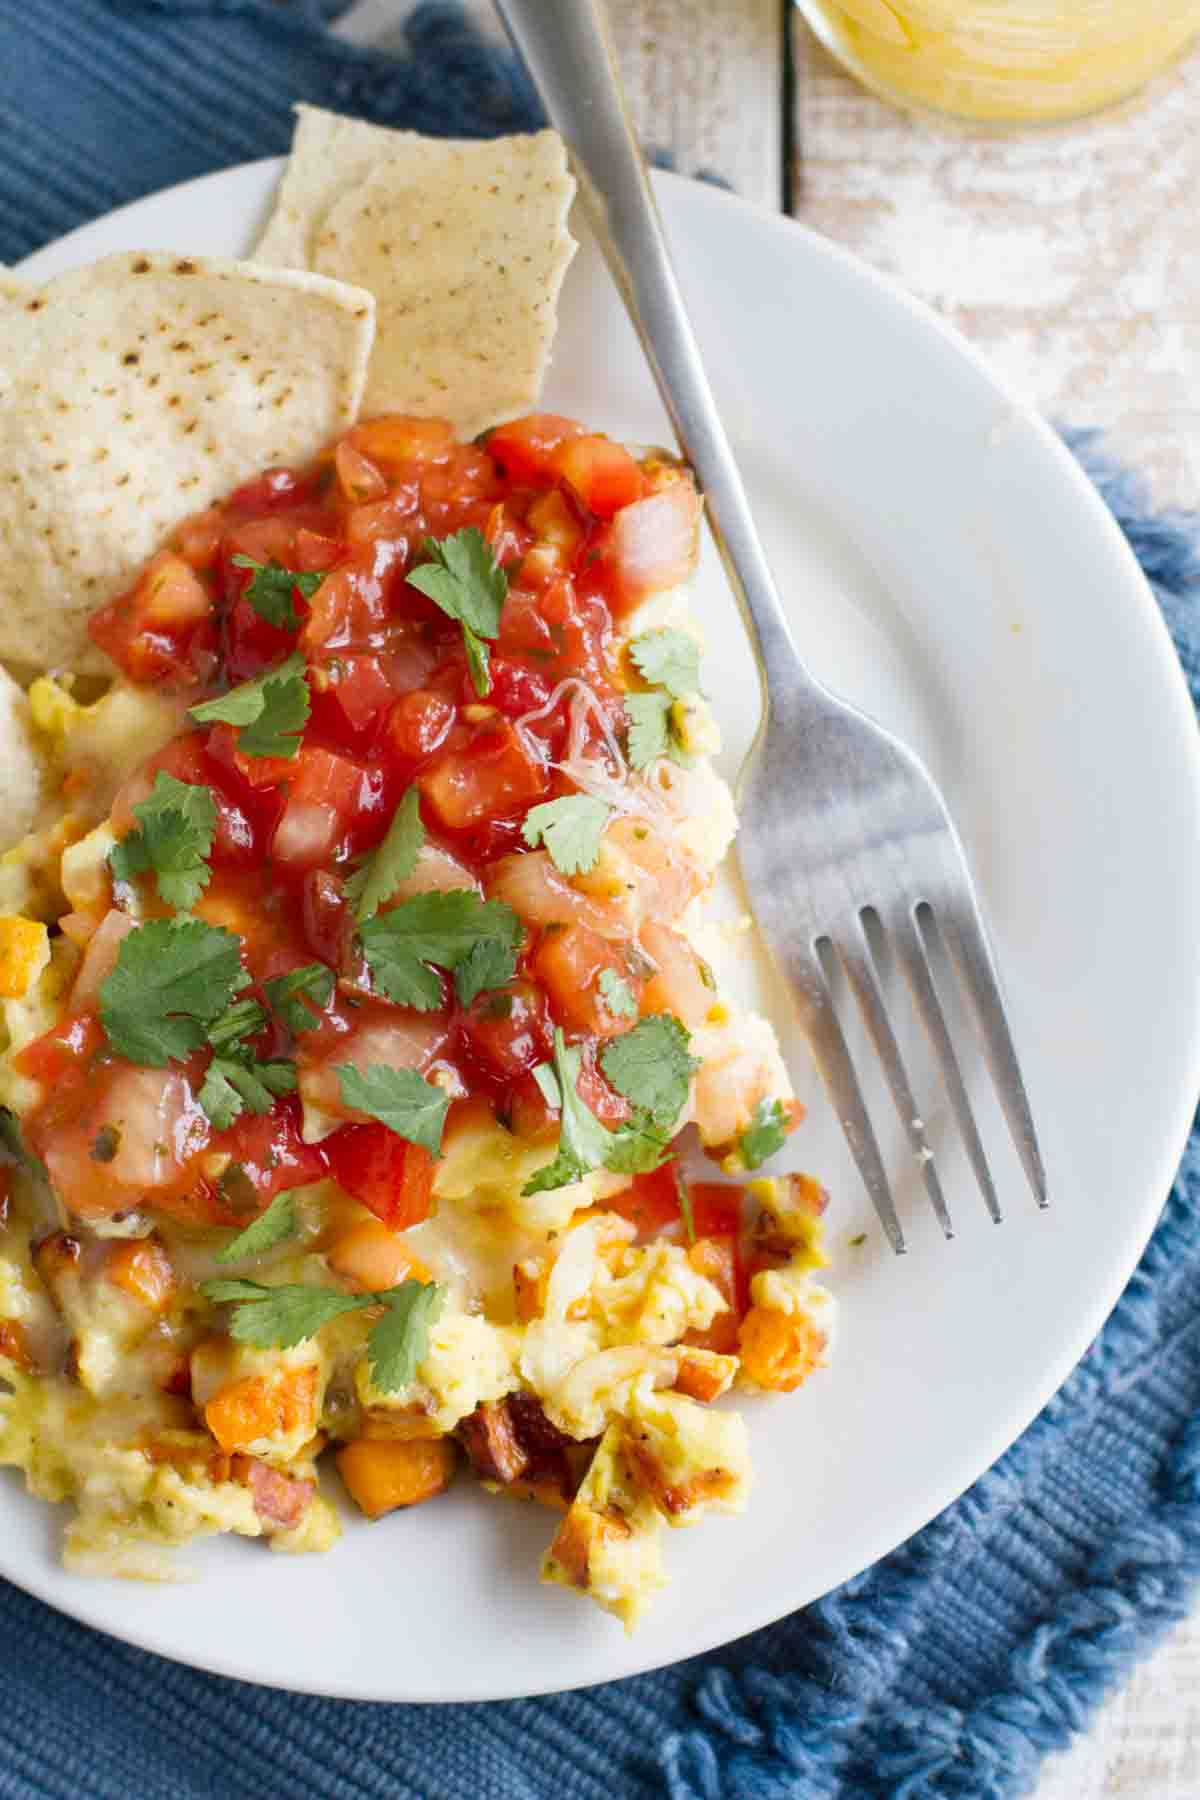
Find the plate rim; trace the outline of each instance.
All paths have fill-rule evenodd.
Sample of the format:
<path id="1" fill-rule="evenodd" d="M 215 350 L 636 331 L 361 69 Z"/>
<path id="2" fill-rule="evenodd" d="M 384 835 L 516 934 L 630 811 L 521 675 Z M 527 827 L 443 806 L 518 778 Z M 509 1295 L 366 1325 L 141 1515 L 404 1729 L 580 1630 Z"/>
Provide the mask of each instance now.
<path id="1" fill-rule="evenodd" d="M 687 196 L 687 203 L 748 215 L 777 235 L 805 240 L 811 253 L 835 265 L 894 308 L 897 304 L 981 379 L 1033 436 L 1074 490 L 1131 592 L 1137 591 L 1142 631 L 1155 647 L 1155 660 L 1191 751 L 1190 767 L 1195 800 L 1200 807 L 1200 737 L 1186 680 L 1152 588 L 1114 516 L 1075 457 L 1043 415 L 1013 392 L 1008 382 L 957 327 L 891 277 L 807 225 L 715 185 L 666 171 L 652 171 L 655 186 Z M 1048 1363 L 1050 1372 L 992 1429 L 987 1459 L 963 1480 L 958 1470 L 935 1486 L 925 1485 L 910 1510 L 921 1514 L 885 1540 L 870 1561 L 836 1571 L 818 1592 L 783 1605 L 769 1599 L 730 1635 L 727 1626 L 700 1633 L 687 1657 L 720 1649 L 808 1605 L 894 1552 L 984 1476 L 1024 1432 L 1062 1386 L 1119 1301 L 1159 1221 L 1190 1133 L 1200 1088 L 1200 1018 L 1193 1025 L 1189 1070 L 1179 1081 L 1169 1144 L 1154 1156 L 1136 1231 L 1089 1307 L 1081 1309 L 1079 1329 Z M 196 1658 L 142 1624 L 129 1628 L 113 1621 L 108 1588 L 92 1587 L 80 1576 L 67 1596 L 47 1591 L 55 1570 L 47 1554 L 47 1574 L 11 1570 L 0 1547 L 0 1575 L 62 1614 L 115 1639 L 187 1667 L 279 1691 L 371 1702 L 406 1700 L 443 1705 L 531 1697 L 586 1689 L 670 1666 L 680 1660 L 674 1653 L 654 1653 L 610 1674 L 454 1692 L 407 1694 L 315 1677 L 302 1683 L 239 1664 L 237 1656 Z M 10 271 L 20 279 L 45 256 L 67 252 L 99 227 L 120 226 L 150 203 L 185 202 L 196 190 L 282 170 L 287 159 L 277 155 L 238 163 L 150 192 L 79 226 L 24 258 Z M 99 1597 L 94 1607 L 86 1603 L 89 1593 Z"/>

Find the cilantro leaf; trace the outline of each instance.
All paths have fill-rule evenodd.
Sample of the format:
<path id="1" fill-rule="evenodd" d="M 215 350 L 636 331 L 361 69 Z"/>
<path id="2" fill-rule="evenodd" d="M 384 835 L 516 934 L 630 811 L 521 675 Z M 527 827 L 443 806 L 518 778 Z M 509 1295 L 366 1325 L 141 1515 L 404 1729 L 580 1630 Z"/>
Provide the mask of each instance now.
<path id="1" fill-rule="evenodd" d="M 334 988 L 335 978 L 333 971 L 319 961 L 292 970 L 265 983 L 264 988 L 269 1005 L 294 1036 L 313 1028 L 319 1021 L 317 1013 L 327 1005 Z"/>
<path id="2" fill-rule="evenodd" d="M 228 1129 L 245 1109 L 241 1097 L 229 1079 L 221 1059 L 214 1056 L 195 1098 L 215 1129 L 221 1131 Z"/>
<path id="3" fill-rule="evenodd" d="M 258 615 L 274 627 L 295 631 L 301 622 L 293 606 L 293 591 L 297 589 L 305 599 L 311 599 L 328 571 L 293 572 L 273 559 L 264 564 L 240 553 L 230 558 L 234 566 L 255 571 L 244 591 L 244 596 Z"/>
<path id="4" fill-rule="evenodd" d="M 49 1177 L 47 1167 L 30 1152 L 25 1144 L 17 1116 L 8 1107 L 0 1107 L 0 1167 L 6 1167 L 13 1163 L 24 1166 L 40 1179 L 48 1181 Z"/>
<path id="5" fill-rule="evenodd" d="M 491 689 L 488 640 L 498 636 L 501 611 L 507 592 L 508 580 L 482 533 L 476 527 L 467 527 L 440 540 L 424 539 L 423 550 L 430 560 L 408 572 L 408 583 L 433 600 L 449 617 L 461 623 L 469 668 L 476 693 L 483 698 Z"/>
<path id="6" fill-rule="evenodd" d="M 349 1295 L 333 1289 L 300 1284 L 265 1285 L 249 1280 L 220 1279 L 200 1284 L 199 1292 L 215 1303 L 233 1302 L 238 1306 L 228 1325 L 233 1340 L 261 1348 L 290 1348 L 310 1338 L 333 1318 L 375 1303 L 374 1295 Z"/>
<path id="7" fill-rule="evenodd" d="M 343 1103 L 376 1119 L 405 1140 L 424 1147 L 436 1156 L 440 1153 L 442 1135 L 450 1098 L 441 1088 L 423 1078 L 412 1069 L 396 1069 L 376 1063 L 362 1072 L 350 1065 L 335 1066 Z"/>
<path id="8" fill-rule="evenodd" d="M 661 686 L 674 698 L 684 698 L 699 691 L 700 648 L 695 638 L 681 630 L 664 628 L 645 633 L 630 644 L 630 655 L 644 679 L 655 686 Z"/>
<path id="9" fill-rule="evenodd" d="M 276 1195 L 265 1212 L 216 1252 L 216 1261 L 227 1263 L 262 1254 L 294 1235 L 298 1229 L 298 1220 L 292 1191 L 282 1191 Z"/>
<path id="10" fill-rule="evenodd" d="M 225 1130 L 245 1109 L 259 1116 L 270 1111 L 276 1097 L 296 1090 L 297 1077 L 294 1065 L 287 1061 L 251 1062 L 227 1056 L 214 1056 L 196 1098 L 217 1130 Z"/>
<path id="11" fill-rule="evenodd" d="M 647 693 L 626 693 L 623 699 L 629 723 L 627 750 L 630 764 L 636 770 L 641 770 L 665 755 L 684 767 L 690 767 L 693 759 L 683 748 L 674 726 L 673 715 L 674 702 L 669 694 L 660 690 Z"/>
<path id="12" fill-rule="evenodd" d="M 605 968 L 600 973 L 598 980 L 599 993 L 610 1011 L 618 1017 L 634 1017 L 637 1013 L 637 1002 L 629 985 L 612 968 Z"/>
<path id="13" fill-rule="evenodd" d="M 245 1051 L 245 1040 L 260 1033 L 268 1022 L 266 1010 L 255 1000 L 237 1000 L 209 1026 L 208 1040 L 218 1054 Z"/>
<path id="14" fill-rule="evenodd" d="M 599 856 L 601 837 L 613 810 L 607 802 L 581 792 L 537 805 L 528 812 L 523 827 L 524 842 L 534 849 L 544 843 L 555 866 L 565 875 L 589 872 L 595 865 Z"/>
<path id="15" fill-rule="evenodd" d="M 672 703 L 669 695 L 658 691 L 647 693 L 626 693 L 624 702 L 629 724 L 627 743 L 629 761 L 634 770 L 641 770 L 670 752 L 669 714 Z"/>
<path id="16" fill-rule="evenodd" d="M 670 1153 L 671 1135 L 657 1129 L 650 1115 L 640 1109 L 635 1109 L 630 1119 L 618 1127 L 611 1135 L 611 1140 L 604 1166 L 614 1172 L 635 1174 L 649 1172 L 660 1167 Z"/>
<path id="17" fill-rule="evenodd" d="M 674 1178 L 677 1196 L 684 1227 L 686 1240 L 689 1246 L 694 1246 L 696 1242 L 696 1235 L 690 1191 L 677 1164 L 674 1170 Z"/>
<path id="18" fill-rule="evenodd" d="M 114 878 L 125 882 L 150 869 L 155 873 L 159 895 L 165 904 L 183 910 L 191 909 L 212 876 L 208 863 L 218 815 L 212 790 L 207 786 L 180 781 L 163 770 L 158 770 L 151 794 L 132 809 L 140 824 L 110 851 L 109 862 Z"/>
<path id="19" fill-rule="evenodd" d="M 231 932 L 196 919 L 153 920 L 130 932 L 121 942 L 115 968 L 100 987 L 101 1021 L 113 1050 L 142 1066 L 163 1067 L 172 1059 L 182 1060 L 206 1041 L 208 1027 L 226 1008 L 247 979 L 240 961 L 240 939 Z"/>
<path id="20" fill-rule="evenodd" d="M 610 1041 L 600 1055 L 602 1071 L 620 1095 L 643 1114 L 655 1130 L 665 1132 L 673 1127 L 687 1100 L 691 1075 L 701 1065 L 689 1054 L 689 1035 L 675 1016 L 662 1012 L 643 1019 L 628 1032 Z"/>
<path id="21" fill-rule="evenodd" d="M 749 1125 L 740 1138 L 738 1146 L 742 1161 L 748 1170 L 756 1169 L 784 1146 L 788 1135 L 788 1112 L 778 1098 L 770 1100 L 764 1099 L 759 1101 Z"/>
<path id="22" fill-rule="evenodd" d="M 359 924 L 376 915 L 378 909 L 413 872 L 426 835 L 419 814 L 419 794 L 415 785 L 409 787 L 396 809 L 386 834 L 379 846 L 362 861 L 362 865 L 345 883 L 345 895 Z"/>
<path id="23" fill-rule="evenodd" d="M 455 989 L 460 1004 L 467 1008 L 480 992 L 503 987 L 514 978 L 516 971 L 516 955 L 513 949 L 498 938 L 488 938 L 476 943 L 457 966 L 455 972 Z"/>
<path id="24" fill-rule="evenodd" d="M 577 1092 L 577 1083 L 581 1061 L 580 1049 L 567 1045 L 561 1029 L 556 1027 L 554 1035 L 553 1073 L 557 1080 L 560 1095 L 561 1113 L 559 1148 L 555 1159 L 535 1172 L 522 1191 L 527 1196 L 571 1184 L 604 1164 L 611 1147 L 612 1134 L 595 1116 Z"/>
<path id="25" fill-rule="evenodd" d="M 299 735 L 308 719 L 311 705 L 303 655 L 297 651 L 276 667 L 215 699 L 190 708 L 190 716 L 199 723 L 225 722 L 238 728 L 238 750 L 253 757 L 276 756 L 286 758 L 295 757 L 301 744 Z"/>
<path id="26" fill-rule="evenodd" d="M 549 1107 L 555 1110 L 561 1109 L 562 1095 L 560 1084 L 552 1066 L 548 1062 L 535 1066 L 532 1073 Z"/>
<path id="27" fill-rule="evenodd" d="M 373 977 L 385 995 L 396 1003 L 430 1011 L 442 1005 L 442 984 L 433 966 L 455 971 L 478 944 L 492 939 L 511 952 L 522 942 L 522 927 L 514 912 L 501 901 L 484 901 L 470 889 L 421 894 L 363 923 L 358 936 Z"/>
<path id="28" fill-rule="evenodd" d="M 211 1302 L 236 1306 L 229 1328 L 232 1339 L 261 1348 L 290 1348 L 314 1336 L 329 1321 L 344 1314 L 380 1306 L 386 1310 L 367 1336 L 367 1353 L 372 1381 L 385 1392 L 396 1392 L 411 1382 L 428 1349 L 429 1331 L 443 1307 L 447 1291 L 438 1284 L 410 1280 L 384 1291 L 353 1294 L 306 1284 L 265 1285 L 251 1280 L 226 1278 L 201 1283 L 199 1291 Z M 269 1218 L 274 1206 L 234 1243 L 245 1239 Z M 220 1254 L 227 1257 L 234 1244 Z"/>
<path id="29" fill-rule="evenodd" d="M 382 1391 L 392 1393 L 403 1389 L 415 1378 L 418 1366 L 428 1352 L 430 1329 L 442 1311 L 447 1291 L 441 1285 L 410 1279 L 374 1298 L 384 1301 L 386 1310 L 372 1328 L 368 1338 L 367 1352 L 371 1382 Z"/>

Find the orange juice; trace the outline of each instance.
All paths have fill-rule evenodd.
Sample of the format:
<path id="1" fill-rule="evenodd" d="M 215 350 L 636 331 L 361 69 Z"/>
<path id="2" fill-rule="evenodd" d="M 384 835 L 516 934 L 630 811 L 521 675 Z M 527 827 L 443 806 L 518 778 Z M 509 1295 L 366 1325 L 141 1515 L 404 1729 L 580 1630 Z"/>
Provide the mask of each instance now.
<path id="1" fill-rule="evenodd" d="M 1062 120 L 1099 110 L 1131 95 L 1200 33 L 1200 0 L 797 0 L 820 40 L 865 84 L 895 101 L 981 121 L 1017 123 Z"/>

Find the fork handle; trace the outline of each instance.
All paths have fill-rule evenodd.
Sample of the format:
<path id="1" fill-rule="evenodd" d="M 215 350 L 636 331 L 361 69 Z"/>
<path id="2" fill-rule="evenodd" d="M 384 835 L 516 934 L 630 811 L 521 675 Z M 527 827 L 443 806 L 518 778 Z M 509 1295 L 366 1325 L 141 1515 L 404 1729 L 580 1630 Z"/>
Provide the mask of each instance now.
<path id="1" fill-rule="evenodd" d="M 764 722 L 772 693 L 797 701 L 800 687 L 825 695 L 801 663 L 751 512 L 741 477 L 716 406 L 670 258 L 647 173 L 625 105 L 610 32 L 599 0 L 497 0 L 498 10 L 541 95 L 551 121 L 569 145 L 584 207 L 636 328 L 679 443 L 697 475 L 706 500 L 713 535 L 750 632 L 763 682 Z"/>

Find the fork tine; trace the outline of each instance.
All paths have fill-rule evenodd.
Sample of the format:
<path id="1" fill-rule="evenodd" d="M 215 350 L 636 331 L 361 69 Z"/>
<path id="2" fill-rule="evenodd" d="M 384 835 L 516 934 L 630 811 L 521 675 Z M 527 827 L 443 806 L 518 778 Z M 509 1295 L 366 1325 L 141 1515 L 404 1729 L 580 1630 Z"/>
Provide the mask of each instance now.
<path id="1" fill-rule="evenodd" d="M 953 1228 L 923 1123 L 876 976 L 873 957 L 860 914 L 856 918 L 853 942 L 831 941 L 853 990 L 870 1037 L 882 1065 L 902 1125 L 921 1171 L 931 1204 L 946 1239 L 954 1237 Z"/>
<path id="2" fill-rule="evenodd" d="M 889 939 L 908 981 L 915 1005 L 938 1060 L 947 1094 L 966 1150 L 990 1216 L 995 1223 L 1001 1223 L 1002 1213 L 956 1055 L 930 971 L 924 945 L 911 914 L 906 912 L 902 920 L 890 922 Z"/>
<path id="3" fill-rule="evenodd" d="M 813 956 L 792 954 L 788 964 L 808 1041 L 851 1151 L 880 1222 L 895 1254 L 904 1254 L 906 1246 L 879 1148 L 823 971 Z"/>
<path id="4" fill-rule="evenodd" d="M 1020 1160 L 1040 1208 L 1048 1205 L 1045 1170 L 999 986 L 995 964 L 973 896 L 968 896 L 972 911 L 966 918 L 929 907 L 929 913 L 969 992 L 982 1035 L 986 1059 Z"/>

